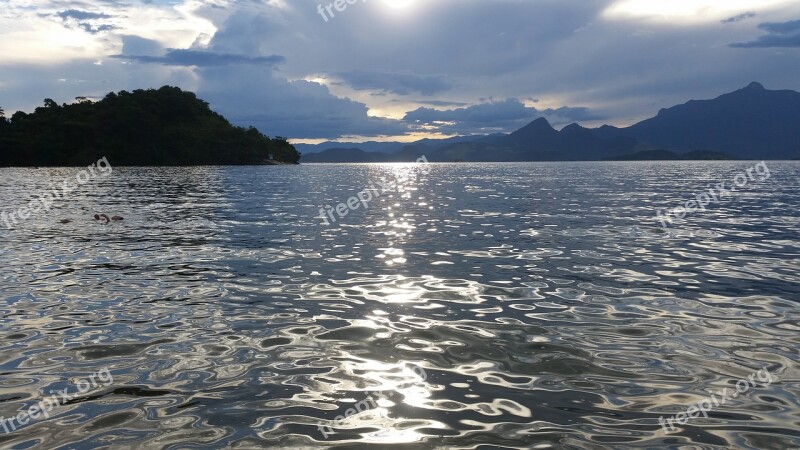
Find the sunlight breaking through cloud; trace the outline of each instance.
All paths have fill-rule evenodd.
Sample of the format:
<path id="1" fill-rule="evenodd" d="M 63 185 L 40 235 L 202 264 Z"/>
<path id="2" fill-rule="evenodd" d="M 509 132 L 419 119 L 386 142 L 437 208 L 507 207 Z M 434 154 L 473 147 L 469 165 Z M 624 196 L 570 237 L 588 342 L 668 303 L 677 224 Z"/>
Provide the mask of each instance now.
<path id="1" fill-rule="evenodd" d="M 761 10 L 775 6 L 791 4 L 791 1 L 783 0 L 637 0 L 619 0 L 604 11 L 604 16 L 608 18 L 617 19 L 636 18 L 678 20 L 682 22 L 700 22 L 721 20 L 734 14 L 755 10 Z"/>

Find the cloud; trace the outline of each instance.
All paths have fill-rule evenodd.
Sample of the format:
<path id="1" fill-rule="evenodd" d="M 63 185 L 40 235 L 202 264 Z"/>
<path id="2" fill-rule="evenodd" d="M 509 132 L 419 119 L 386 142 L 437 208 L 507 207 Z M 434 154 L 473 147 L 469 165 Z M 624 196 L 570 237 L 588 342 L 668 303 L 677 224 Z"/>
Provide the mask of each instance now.
<path id="1" fill-rule="evenodd" d="M 78 26 L 88 33 L 92 34 L 96 34 L 101 32 L 114 30 L 118 28 L 113 25 L 95 25 L 87 23 L 79 23 Z"/>
<path id="2" fill-rule="evenodd" d="M 107 19 L 111 19 L 115 16 L 103 13 L 97 13 L 74 9 L 68 9 L 56 13 L 55 16 L 59 17 L 65 27 L 70 28 L 76 27 L 81 29 L 90 34 L 97 34 L 101 32 L 114 30 L 119 28 L 113 24 L 103 23 L 101 21 Z"/>
<path id="3" fill-rule="evenodd" d="M 69 19 L 81 20 L 104 19 L 108 19 L 114 17 L 108 14 L 100 13 L 96 13 L 84 11 L 73 9 L 68 9 L 55 14 L 60 17 L 65 21 Z"/>
<path id="4" fill-rule="evenodd" d="M 549 120 L 551 124 L 558 125 L 580 122 L 603 120 L 608 119 L 608 116 L 594 112 L 586 107 L 565 107 L 567 106 L 555 109 L 549 108 L 545 110 L 541 111 L 541 115 Z"/>
<path id="5" fill-rule="evenodd" d="M 412 102 L 417 104 L 444 107 L 453 107 L 468 106 L 470 103 L 462 102 L 458 102 L 438 100 L 413 100 Z M 399 100 L 392 100 L 395 102 L 399 102 Z"/>
<path id="6" fill-rule="evenodd" d="M 262 65 L 276 65 L 282 63 L 287 59 L 281 55 L 257 56 L 253 57 L 249 56 L 187 49 L 168 49 L 165 55 L 161 56 L 141 55 L 114 55 L 111 57 L 144 63 L 150 63 L 174 66 L 184 66 L 205 67 L 231 65 L 251 64 Z"/>
<path id="7" fill-rule="evenodd" d="M 462 108 L 443 110 L 421 107 L 406 114 L 403 120 L 417 127 L 435 127 L 441 131 L 450 134 L 476 134 L 514 131 L 526 125 L 538 117 L 545 117 L 555 125 L 562 125 L 576 121 L 599 120 L 605 118 L 584 107 L 565 107 L 541 110 L 533 107 L 528 107 L 515 97 L 503 100 L 481 103 Z"/>
<path id="8" fill-rule="evenodd" d="M 787 21 L 789 22 L 773 23 L 769 22 L 760 24 L 759 28 L 764 30 L 770 33 L 779 34 L 797 34 L 800 30 L 800 20 Z"/>
<path id="9" fill-rule="evenodd" d="M 122 50 L 122 54 L 129 55 L 141 55 L 156 56 L 164 53 L 164 49 L 160 42 L 155 40 L 149 39 L 134 35 L 124 35 L 120 37 L 123 45 Z"/>
<path id="10" fill-rule="evenodd" d="M 352 88 L 356 90 L 372 90 L 384 93 L 391 93 L 399 95 L 409 95 L 413 93 L 418 93 L 424 95 L 432 95 L 449 90 L 453 87 L 444 75 L 419 75 L 408 73 L 396 73 L 385 71 L 363 70 L 358 70 L 335 74 Z"/>
<path id="11" fill-rule="evenodd" d="M 763 10 L 790 5 L 793 0 L 613 0 L 604 15 L 613 18 L 643 18 L 653 20 L 670 22 L 676 24 L 717 22 L 742 11 L 748 11 Z"/>
<path id="12" fill-rule="evenodd" d="M 373 136 L 405 134 L 409 129 L 408 125 L 398 120 L 368 116 L 368 109 L 364 104 L 332 95 L 326 86 L 308 81 L 288 81 L 273 71 L 260 66 L 245 66 L 238 68 L 220 66 L 199 69 L 199 75 L 202 81 L 198 88 L 199 95 L 210 102 L 213 108 L 237 124 L 254 126 L 264 133 L 298 139 L 334 139 L 347 135 Z M 236 79 L 236 88 L 232 89 L 231 79 Z"/>
<path id="13" fill-rule="evenodd" d="M 755 40 L 747 42 L 730 44 L 731 47 L 738 48 L 796 48 L 800 47 L 800 20 L 794 20 L 785 22 L 769 22 L 760 24 L 758 28 L 768 33 L 768 34 L 761 36 Z"/>
<path id="14" fill-rule="evenodd" d="M 748 12 L 746 13 L 745 13 L 730 17 L 721 21 L 721 23 L 727 24 L 739 22 L 750 18 L 756 17 L 757 14 L 753 12 Z"/>

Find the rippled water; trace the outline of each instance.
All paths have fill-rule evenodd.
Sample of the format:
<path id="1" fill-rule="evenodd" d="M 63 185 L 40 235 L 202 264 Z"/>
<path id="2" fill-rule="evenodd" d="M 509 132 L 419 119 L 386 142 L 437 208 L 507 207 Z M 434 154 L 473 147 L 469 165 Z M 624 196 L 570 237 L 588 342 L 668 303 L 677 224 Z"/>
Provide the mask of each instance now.
<path id="1" fill-rule="evenodd" d="M 655 209 L 676 207 L 716 182 L 730 180 L 751 162 L 690 163 L 640 163 L 361 165 L 223 168 L 115 168 L 113 176 L 83 186 L 71 197 L 9 230 L 1 226 L 0 415 L 9 418 L 51 394 L 107 368 L 113 380 L 52 409 L 49 419 L 39 419 L 0 437 L 2 448 L 346 448 L 593 449 L 616 448 L 732 448 L 783 449 L 800 447 L 800 311 L 800 163 L 770 162 L 771 178 L 690 216 L 666 234 L 655 221 Z M 14 210 L 51 184 L 73 176 L 78 169 L 1 169 L 0 178 L 2 210 Z M 766 368 L 774 378 L 668 434 L 658 422 L 747 377 Z M 390 191 L 329 227 L 317 217 L 322 204 L 337 204 L 383 177 L 394 181 Z M 335 419 L 371 396 L 375 404 L 344 421 Z M 92 220 L 94 212 L 123 215 L 126 220 L 106 225 Z"/>

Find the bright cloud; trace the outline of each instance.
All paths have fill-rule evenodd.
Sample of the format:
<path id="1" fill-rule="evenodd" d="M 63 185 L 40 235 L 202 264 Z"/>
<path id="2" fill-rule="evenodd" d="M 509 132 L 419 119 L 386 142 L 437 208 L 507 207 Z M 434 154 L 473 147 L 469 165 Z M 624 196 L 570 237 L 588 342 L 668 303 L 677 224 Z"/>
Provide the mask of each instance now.
<path id="1" fill-rule="evenodd" d="M 0 13 L 0 60 L 4 65 L 12 63 L 49 65 L 86 58 L 100 58 L 119 52 L 121 44 L 120 35 L 128 34 L 159 40 L 164 46 L 177 48 L 189 46 L 201 35 L 213 34 L 216 30 L 211 22 L 194 14 L 194 9 L 185 4 L 174 5 L 153 3 L 135 4 L 97 0 L 74 2 L 65 1 L 39 2 L 8 0 Z"/>
<path id="2" fill-rule="evenodd" d="M 612 4 L 605 10 L 604 15 L 610 18 L 638 18 L 661 19 L 679 19 L 685 21 L 716 21 L 724 19 L 735 13 L 757 9 L 763 10 L 777 6 L 791 4 L 793 0 L 618 0 Z"/>

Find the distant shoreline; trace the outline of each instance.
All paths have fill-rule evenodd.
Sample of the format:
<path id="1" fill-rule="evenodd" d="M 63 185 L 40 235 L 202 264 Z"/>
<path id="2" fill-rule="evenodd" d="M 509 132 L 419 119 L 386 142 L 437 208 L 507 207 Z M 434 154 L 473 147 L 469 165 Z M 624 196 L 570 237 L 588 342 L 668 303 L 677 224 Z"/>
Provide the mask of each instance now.
<path id="1" fill-rule="evenodd" d="M 722 163 L 729 162 L 731 163 L 761 161 L 790 162 L 800 162 L 798 159 L 735 159 L 713 160 L 668 160 L 655 159 L 651 160 L 551 160 L 529 161 L 431 161 L 430 164 L 510 164 L 549 163 L 622 163 L 639 162 L 643 163 L 652 162 L 681 163 L 704 162 L 718 162 Z M 301 166 L 308 165 L 361 165 L 372 164 L 376 165 L 387 164 L 412 164 L 407 162 L 304 162 L 297 164 Z"/>
<path id="2" fill-rule="evenodd" d="M 556 163 L 640 163 L 656 162 L 677 163 L 707 162 L 734 163 L 760 161 L 755 159 L 727 159 L 725 160 L 559 160 L 537 161 L 485 161 L 471 162 L 467 161 L 431 162 L 429 164 L 453 165 L 458 164 L 507 164 Z M 317 165 L 383 165 L 388 164 L 407 165 L 414 164 L 407 162 L 311 162 L 307 163 L 287 163 L 265 164 L 205 165 L 129 165 L 113 166 L 116 168 L 172 168 L 191 167 L 195 168 L 202 167 L 249 167 L 282 166 L 293 167 Z M 83 166 L 4 166 L 0 169 L 48 169 L 71 168 L 83 168 Z M 785 159 L 768 159 L 764 161 L 798 163 L 800 160 L 796 159 L 789 160 Z"/>

